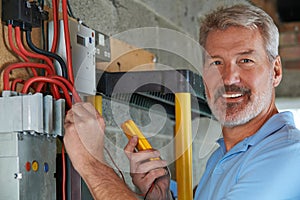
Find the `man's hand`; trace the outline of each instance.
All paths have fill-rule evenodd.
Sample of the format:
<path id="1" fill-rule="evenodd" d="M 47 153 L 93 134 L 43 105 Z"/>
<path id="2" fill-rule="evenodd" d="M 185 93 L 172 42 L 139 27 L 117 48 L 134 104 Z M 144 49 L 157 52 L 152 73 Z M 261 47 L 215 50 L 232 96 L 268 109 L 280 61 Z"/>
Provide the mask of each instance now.
<path id="1" fill-rule="evenodd" d="M 156 200 L 171 199 L 170 194 L 169 188 L 170 180 L 170 176 L 168 171 L 166 167 L 167 166 L 167 162 L 163 160 L 159 159 L 160 153 L 154 150 L 147 150 L 138 152 L 134 152 L 138 141 L 138 137 L 132 137 L 129 141 L 124 150 L 130 162 L 130 174 L 132 178 L 133 184 L 136 185 L 145 196 L 145 199 L 152 200 Z"/>
<path id="2" fill-rule="evenodd" d="M 132 200 L 136 200 L 135 195 L 116 174 L 112 168 L 105 164 L 103 155 L 104 141 L 104 132 L 105 126 L 103 118 L 100 115 L 90 103 L 76 103 L 67 113 L 65 121 L 65 128 L 64 143 L 71 161 L 74 167 L 79 173 L 87 185 L 92 195 L 94 200 L 112 200 L 110 199 L 119 200 L 125 199 Z"/>
<path id="3" fill-rule="evenodd" d="M 103 156 L 104 136 L 104 132 L 105 126 L 103 118 L 100 115 L 95 109 L 93 105 L 89 103 L 76 103 L 68 112 L 65 119 L 65 123 L 64 128 L 65 128 L 64 143 L 69 156 L 75 169 L 81 171 L 84 166 L 89 162 L 95 160 L 102 162 L 104 162 Z"/>

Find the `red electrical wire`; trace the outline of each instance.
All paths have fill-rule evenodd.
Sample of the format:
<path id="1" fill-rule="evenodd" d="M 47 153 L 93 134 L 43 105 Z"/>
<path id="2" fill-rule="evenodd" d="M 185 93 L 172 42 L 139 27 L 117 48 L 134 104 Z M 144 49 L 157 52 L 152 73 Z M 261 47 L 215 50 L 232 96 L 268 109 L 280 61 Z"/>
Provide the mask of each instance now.
<path id="1" fill-rule="evenodd" d="M 25 49 L 21 40 L 21 34 L 20 27 L 16 27 L 15 29 L 16 37 L 17 44 L 22 53 L 23 53 L 28 56 L 35 58 L 41 59 L 45 61 L 51 68 L 53 72 L 51 75 L 53 75 L 55 73 L 55 69 L 53 64 L 51 60 L 46 56 L 28 51 Z M 54 97 L 58 99 L 60 97 L 59 92 L 59 91 L 56 85 L 54 85 L 51 87 L 53 92 Z"/>
<path id="2" fill-rule="evenodd" d="M 72 107 L 72 101 L 70 96 L 66 87 L 61 81 L 47 77 L 32 77 L 26 81 L 22 90 L 21 93 L 25 94 L 27 93 L 30 86 L 32 84 L 35 82 L 45 82 L 57 85 L 58 86 L 61 88 L 64 94 L 66 101 L 67 105 L 70 107 Z"/>
<path id="3" fill-rule="evenodd" d="M 55 76 L 50 76 L 48 77 L 53 78 L 59 80 L 64 83 L 72 94 L 75 102 L 81 102 L 81 99 L 79 95 L 74 87 L 68 80 L 63 77 L 59 76 L 57 76 L 53 75 Z"/>
<path id="4" fill-rule="evenodd" d="M 49 78 L 56 79 L 60 81 L 65 84 L 65 85 L 72 94 L 75 102 L 80 102 L 82 101 L 81 98 L 74 87 L 68 80 L 61 76 L 53 75 L 51 76 L 46 76 Z M 39 82 L 36 88 L 36 92 L 40 92 L 45 83 L 43 82 Z"/>
<path id="5" fill-rule="evenodd" d="M 74 77 L 73 72 L 72 63 L 71 46 L 69 29 L 68 22 L 67 4 L 67 0 L 62 0 L 62 11 L 63 15 L 64 33 L 65 37 L 66 55 L 66 61 L 68 74 L 69 80 L 71 84 L 72 88 L 72 91 L 69 87 L 69 90 L 71 90 L 73 94 L 75 102 L 76 100 L 77 102 L 80 98 L 73 86 L 74 86 Z M 63 193 L 63 200 L 65 200 L 66 196 L 65 195 L 65 178 L 66 174 L 65 171 L 63 171 L 63 183 L 62 187 Z M 65 165 L 64 167 L 65 159 L 63 154 L 62 160 L 63 166 L 63 170 L 66 170 L 65 169 Z M 70 85 L 68 84 L 64 83 L 67 85 Z M 63 80 L 62 80 L 62 81 L 66 82 Z"/>
<path id="6" fill-rule="evenodd" d="M 61 96 L 58 89 L 56 85 L 50 85 L 52 94 L 55 100 L 57 100 L 61 98 Z M 43 87 L 44 87 L 46 83 L 44 82 L 38 82 L 35 88 L 35 92 L 37 92 L 41 93 L 43 89 Z"/>
<path id="7" fill-rule="evenodd" d="M 23 79 L 19 78 L 18 78 L 14 80 L 13 81 L 11 85 L 11 91 L 16 91 L 17 84 L 20 83 L 24 84 L 25 81 Z"/>
<path id="8" fill-rule="evenodd" d="M 61 98 L 60 92 L 59 91 L 57 87 L 57 86 L 52 84 L 50 87 L 51 87 L 51 91 L 53 95 L 53 97 L 57 100 Z"/>
<path id="9" fill-rule="evenodd" d="M 15 27 L 16 40 L 17 44 L 17 45 L 22 53 L 27 56 L 34 58 L 40 59 L 45 61 L 52 69 L 55 73 L 55 69 L 53 64 L 51 60 L 47 57 L 41 54 L 37 54 L 26 50 L 21 40 L 21 32 L 20 27 Z"/>
<path id="10" fill-rule="evenodd" d="M 10 47 L 14 52 L 22 58 L 25 62 L 29 62 L 29 60 L 20 50 L 16 48 L 13 41 L 12 30 L 12 24 L 8 24 L 8 39 Z M 34 68 L 31 68 L 31 70 L 34 76 L 38 76 L 38 74 Z"/>
<path id="11" fill-rule="evenodd" d="M 13 41 L 12 32 L 12 24 L 8 24 L 8 39 L 10 47 L 13 51 L 25 61 L 28 62 L 29 60 L 24 54 L 19 51 L 20 50 L 16 48 Z"/>
<path id="12" fill-rule="evenodd" d="M 75 102 L 80 102 L 82 101 L 81 98 L 72 84 L 66 79 L 63 77 L 54 75 L 52 76 L 48 76 L 46 77 L 56 79 L 58 80 L 65 84 L 65 85 L 72 94 Z M 36 92 L 40 92 L 45 83 L 44 82 L 40 82 L 40 84 L 39 82 L 36 88 Z"/>
<path id="13" fill-rule="evenodd" d="M 69 80 L 69 81 L 59 76 L 49 76 L 54 79 L 55 79 L 64 83 L 72 93 L 74 98 L 74 101 L 77 102 L 81 101 L 81 100 L 77 92 L 74 87 L 74 78 L 72 64 L 71 46 L 69 29 L 68 22 L 67 6 L 67 2 L 66 0 L 62 0 L 62 6 L 64 30 L 65 39 L 66 53 L 66 61 Z M 58 0 L 52 0 L 53 10 L 53 26 L 54 30 L 53 39 L 51 50 L 51 52 L 55 52 L 57 47 L 58 22 L 57 21 L 58 15 L 57 17 Z M 66 176 L 65 167 L 64 146 L 62 146 L 62 163 L 63 173 L 62 192 L 63 200 L 65 200 L 66 196 L 65 192 Z M 67 95 L 65 91 L 64 93 L 67 101 L 68 93 Z M 24 87 L 24 91 L 26 89 L 25 85 Z"/>
<path id="14" fill-rule="evenodd" d="M 43 88 L 45 85 L 45 83 L 43 82 L 39 82 L 36 87 L 35 89 L 35 93 L 36 92 L 40 93 L 43 89 Z"/>
<path id="15" fill-rule="evenodd" d="M 66 198 L 65 190 L 66 182 L 66 178 L 65 174 L 66 176 L 65 156 L 64 144 L 62 143 L 61 151 L 62 157 L 62 171 L 63 169 L 62 174 L 63 174 L 62 179 L 62 192 L 63 200 L 67 199 Z"/>
<path id="16" fill-rule="evenodd" d="M 58 39 L 58 30 L 59 26 L 58 21 L 58 0 L 52 0 L 53 19 L 53 39 L 51 48 L 51 52 L 54 53 L 56 52 L 57 45 Z"/>
<path id="17" fill-rule="evenodd" d="M 22 68 L 31 67 L 45 69 L 48 74 L 54 74 L 54 73 L 50 67 L 48 65 L 40 63 L 26 62 L 24 63 L 14 63 L 8 66 L 4 69 L 3 76 L 3 90 L 9 90 L 9 77 L 10 71 L 14 70 L 12 69 Z"/>
<path id="18" fill-rule="evenodd" d="M 72 66 L 72 62 L 71 47 L 70 37 L 68 21 L 67 3 L 67 0 L 62 0 L 62 10 L 63 18 L 65 41 L 66 51 L 68 75 L 69 79 L 72 84 L 74 84 L 74 78 Z"/>

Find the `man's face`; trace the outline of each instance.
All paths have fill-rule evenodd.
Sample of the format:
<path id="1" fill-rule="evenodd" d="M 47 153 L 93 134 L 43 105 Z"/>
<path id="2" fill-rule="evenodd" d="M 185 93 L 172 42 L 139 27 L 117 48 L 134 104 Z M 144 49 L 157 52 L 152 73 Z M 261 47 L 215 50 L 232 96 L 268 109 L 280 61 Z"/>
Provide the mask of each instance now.
<path id="1" fill-rule="evenodd" d="M 205 82 L 207 101 L 215 117 L 220 121 L 222 125 L 229 127 L 245 124 L 265 110 L 269 109 L 274 92 L 273 79 L 274 73 L 272 65 L 268 58 L 261 35 L 258 29 L 249 29 L 238 27 L 231 27 L 223 31 L 219 30 L 210 32 L 207 38 L 205 48 L 209 56 L 206 57 L 203 74 L 203 78 Z"/>

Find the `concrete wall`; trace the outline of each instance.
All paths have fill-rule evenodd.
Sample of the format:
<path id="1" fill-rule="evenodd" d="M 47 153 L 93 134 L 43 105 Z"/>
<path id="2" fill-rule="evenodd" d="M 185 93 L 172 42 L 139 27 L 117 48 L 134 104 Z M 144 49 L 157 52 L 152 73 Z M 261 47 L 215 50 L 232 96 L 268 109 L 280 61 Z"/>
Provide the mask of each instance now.
<path id="1" fill-rule="evenodd" d="M 72 0 L 70 3 L 73 9 L 75 15 L 92 28 L 103 32 L 109 35 L 114 35 L 131 29 L 145 27 L 161 27 L 173 29 L 183 32 L 192 38 L 196 41 L 198 40 L 199 19 L 208 11 L 220 5 L 229 4 L 244 1 L 242 0 L 163 0 L 165 1 L 157 0 L 94 0 L 88 1 Z M 299 32 L 300 22 L 292 23 L 281 23 L 278 17 L 275 4 L 277 0 L 253 0 L 253 2 L 267 11 L 275 20 L 282 34 L 280 52 L 282 56 L 284 71 L 284 77 L 282 83 L 277 89 L 277 96 L 284 97 L 300 97 L 300 91 L 298 89 L 300 85 L 300 79 L 297 78 L 300 74 L 299 56 L 297 55 L 299 48 Z M 158 56 L 163 64 L 167 64 L 174 66 L 172 62 L 177 63 L 177 66 L 184 66 L 187 64 L 182 61 L 173 61 L 175 57 L 169 58 L 159 52 Z M 294 36 L 292 46 L 286 44 L 282 38 L 287 34 Z"/>

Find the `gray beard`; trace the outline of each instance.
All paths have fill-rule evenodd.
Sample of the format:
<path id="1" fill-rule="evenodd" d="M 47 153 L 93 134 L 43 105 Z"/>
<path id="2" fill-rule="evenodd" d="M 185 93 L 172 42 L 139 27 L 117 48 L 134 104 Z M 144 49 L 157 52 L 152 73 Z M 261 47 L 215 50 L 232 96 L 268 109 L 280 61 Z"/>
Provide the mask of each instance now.
<path id="1" fill-rule="evenodd" d="M 245 124 L 247 123 L 260 114 L 264 108 L 268 107 L 269 103 L 271 102 L 272 96 L 272 90 L 270 87 L 270 90 L 264 92 L 260 95 L 255 97 L 251 102 L 251 98 L 244 107 L 239 106 L 238 103 L 233 103 L 225 105 L 228 106 L 224 110 L 216 107 L 215 105 L 212 105 L 212 101 L 208 101 L 209 107 L 210 107 L 212 112 L 218 121 L 220 122 L 222 126 L 229 127 L 233 127 Z M 229 112 L 232 114 L 227 114 L 227 112 Z"/>

